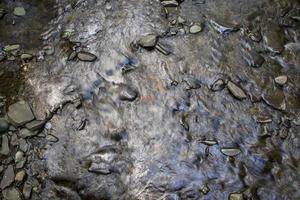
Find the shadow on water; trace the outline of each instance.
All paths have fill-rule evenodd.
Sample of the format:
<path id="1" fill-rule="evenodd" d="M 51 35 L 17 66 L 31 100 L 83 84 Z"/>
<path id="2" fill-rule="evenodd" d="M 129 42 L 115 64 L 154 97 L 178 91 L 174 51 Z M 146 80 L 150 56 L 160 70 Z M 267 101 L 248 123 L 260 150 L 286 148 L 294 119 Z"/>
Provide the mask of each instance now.
<path id="1" fill-rule="evenodd" d="M 56 14 L 54 4 L 55 6 L 55 0 L 39 1 L 41 0 L 25 1 L 20 0 L 16 1 L 6 0 L 0 0 L 0 7 L 4 12 L 4 14 L 0 20 L 0 56 L 6 55 L 3 49 L 6 45 L 19 44 L 20 48 L 19 52 L 13 57 L 7 56 L 2 62 L 0 58 L 0 96 L 5 96 L 7 105 L 14 102 L 19 90 L 25 79 L 24 75 L 25 75 L 24 71 L 21 66 L 22 63 L 19 56 L 23 53 L 27 53 L 34 54 L 35 51 L 42 46 L 41 33 L 43 33 L 47 24 L 54 18 Z M 18 16 L 14 15 L 14 7 L 23 7 L 26 12 L 26 16 Z"/>

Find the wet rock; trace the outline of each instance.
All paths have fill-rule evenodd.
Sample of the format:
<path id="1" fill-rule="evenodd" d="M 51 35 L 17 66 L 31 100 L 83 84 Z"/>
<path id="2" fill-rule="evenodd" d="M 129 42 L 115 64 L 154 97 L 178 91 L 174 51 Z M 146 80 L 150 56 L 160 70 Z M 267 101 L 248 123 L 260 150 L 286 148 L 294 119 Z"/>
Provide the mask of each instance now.
<path id="1" fill-rule="evenodd" d="M 39 130 L 42 129 L 45 124 L 45 121 L 43 120 L 34 120 L 34 121 L 27 123 L 25 126 L 28 130 L 33 131 Z"/>
<path id="2" fill-rule="evenodd" d="M 263 37 L 265 42 L 266 48 L 272 53 L 277 54 L 282 52 L 284 48 L 284 43 L 285 43 L 284 39 L 284 35 L 282 31 L 279 27 L 274 26 L 267 29 Z"/>
<path id="3" fill-rule="evenodd" d="M 50 142 L 53 142 L 54 143 L 59 141 L 60 140 L 56 137 L 50 134 L 46 136 L 46 140 Z"/>
<path id="4" fill-rule="evenodd" d="M 33 55 L 24 53 L 24 54 L 21 55 L 21 59 L 25 61 L 30 60 L 33 58 Z"/>
<path id="5" fill-rule="evenodd" d="M 24 170 L 22 170 L 18 172 L 15 177 L 15 181 L 18 182 L 22 182 L 24 179 L 26 175 L 26 171 Z"/>
<path id="6" fill-rule="evenodd" d="M 0 8 L 0 19 L 2 19 L 6 13 L 4 9 L 2 8 Z"/>
<path id="7" fill-rule="evenodd" d="M 40 132 L 36 131 L 31 131 L 26 128 L 24 128 L 20 130 L 19 135 L 20 137 L 24 139 L 29 138 L 35 136 Z"/>
<path id="8" fill-rule="evenodd" d="M 243 195 L 242 193 L 231 193 L 229 196 L 229 200 L 244 200 Z"/>
<path id="9" fill-rule="evenodd" d="M 25 16 L 26 15 L 26 11 L 25 11 L 24 7 L 15 7 L 14 9 L 14 13 L 13 11 L 14 15 L 19 16 Z"/>
<path id="10" fill-rule="evenodd" d="M 218 91 L 220 91 L 224 89 L 226 85 L 225 81 L 223 79 L 219 79 L 217 80 L 211 85 L 210 89 L 215 92 Z"/>
<path id="11" fill-rule="evenodd" d="M 9 121 L 14 125 L 17 126 L 21 126 L 31 121 L 35 118 L 30 107 L 28 103 L 24 101 L 20 101 L 16 103 L 10 106 L 9 105 L 8 113 L 7 113 Z"/>
<path id="12" fill-rule="evenodd" d="M 5 189 L 2 194 L 3 194 L 3 196 L 4 200 L 22 200 L 21 195 L 21 194 L 17 188 L 15 187 L 10 187 L 12 188 Z"/>
<path id="13" fill-rule="evenodd" d="M 32 188 L 31 184 L 30 184 L 27 182 L 26 181 L 23 187 L 23 191 L 22 192 L 25 199 L 30 199 L 32 190 Z"/>
<path id="14" fill-rule="evenodd" d="M 9 45 L 5 46 L 3 50 L 6 52 L 11 52 L 16 51 L 20 49 L 20 45 L 18 44 L 12 44 L 14 45 Z"/>
<path id="15" fill-rule="evenodd" d="M 196 34 L 202 31 L 203 29 L 204 28 L 200 25 L 196 24 L 192 26 L 191 26 L 189 30 L 191 34 Z"/>
<path id="16" fill-rule="evenodd" d="M 241 28 L 238 25 L 229 23 L 230 22 L 217 22 L 213 20 L 211 20 L 210 23 L 214 29 L 218 32 L 222 34 L 230 33 L 231 32 L 235 32 L 239 30 Z"/>
<path id="17" fill-rule="evenodd" d="M 109 164 L 102 162 L 100 163 L 92 163 L 89 169 L 90 172 L 92 172 L 100 174 L 109 174 L 111 173 L 110 166 Z"/>
<path id="18" fill-rule="evenodd" d="M 79 60 L 86 62 L 92 62 L 96 60 L 97 58 L 98 57 L 93 54 L 88 52 L 86 52 L 82 51 L 78 53 L 77 56 Z"/>
<path id="19" fill-rule="evenodd" d="M 229 81 L 227 85 L 227 87 L 231 94 L 236 98 L 240 100 L 246 99 L 247 97 L 247 96 L 243 90 L 238 86 L 234 83 L 230 81 Z"/>
<path id="20" fill-rule="evenodd" d="M 274 108 L 280 110 L 285 110 L 286 108 L 285 96 L 282 90 L 280 89 L 275 88 L 273 89 L 268 91 L 262 95 L 263 100 L 269 105 Z"/>
<path id="21" fill-rule="evenodd" d="M 209 193 L 208 192 L 211 190 L 209 188 L 206 184 L 200 187 L 200 191 L 205 195 Z"/>
<path id="22" fill-rule="evenodd" d="M 254 118 L 257 123 L 265 124 L 266 123 L 271 123 L 272 121 L 272 117 L 268 115 L 257 115 L 259 116 L 255 116 Z"/>
<path id="23" fill-rule="evenodd" d="M 241 150 L 237 148 L 222 148 L 221 151 L 224 155 L 229 156 L 231 157 L 236 156 L 241 153 Z"/>
<path id="24" fill-rule="evenodd" d="M 9 155 L 10 151 L 9 144 L 9 140 L 7 136 L 6 135 L 2 135 L 2 139 L 1 143 L 0 154 L 5 156 Z"/>
<path id="25" fill-rule="evenodd" d="M 9 165 L 5 171 L 4 170 L 4 174 L 0 183 L 0 187 L 2 190 L 6 188 L 11 185 L 14 181 L 15 174 L 14 172 L 13 165 Z"/>
<path id="26" fill-rule="evenodd" d="M 187 21 L 185 19 L 180 16 L 179 16 L 177 20 L 179 24 L 183 24 Z"/>
<path id="27" fill-rule="evenodd" d="M 276 84 L 279 84 L 277 85 L 282 86 L 286 84 L 288 79 L 287 76 L 283 75 L 281 76 L 279 76 L 274 79 Z"/>
<path id="28" fill-rule="evenodd" d="M 199 142 L 202 142 L 200 143 L 207 145 L 208 146 L 212 146 L 217 144 L 219 143 L 215 140 L 204 140 Z"/>
<path id="29" fill-rule="evenodd" d="M 158 51 L 167 56 L 167 55 L 171 54 L 171 51 L 165 46 L 159 43 L 157 43 L 157 45 L 155 47 Z"/>
<path id="30" fill-rule="evenodd" d="M 119 95 L 119 99 L 122 101 L 133 101 L 138 97 L 138 93 L 134 90 L 129 87 L 126 86 L 122 87 L 122 88 Z"/>
<path id="31" fill-rule="evenodd" d="M 146 35 L 140 38 L 140 40 L 138 42 L 139 45 L 144 48 L 150 49 L 154 48 L 158 41 L 158 39 L 157 35 L 153 34 L 149 34 L 147 35 Z"/>
<path id="32" fill-rule="evenodd" d="M 2 118 L 0 118 L 0 133 L 3 133 L 7 131 L 9 127 L 8 122 L 7 123 L 6 119 Z"/>
<path id="33" fill-rule="evenodd" d="M 24 152 L 27 152 L 29 147 L 29 146 L 25 139 L 20 138 L 19 141 L 19 149 Z"/>
<path id="34" fill-rule="evenodd" d="M 27 159 L 26 158 L 23 152 L 22 151 L 18 151 L 16 154 L 14 159 L 16 164 L 16 168 L 18 169 L 23 168 L 25 164 Z"/>
<path id="35" fill-rule="evenodd" d="M 165 7 L 177 7 L 179 5 L 177 1 L 175 0 L 163 0 L 165 1 L 161 1 L 161 4 Z"/>
<path id="36" fill-rule="evenodd" d="M 265 61 L 264 57 L 259 54 L 259 53 L 252 51 L 249 59 L 246 59 L 247 62 L 249 66 L 254 67 L 261 67 Z"/>

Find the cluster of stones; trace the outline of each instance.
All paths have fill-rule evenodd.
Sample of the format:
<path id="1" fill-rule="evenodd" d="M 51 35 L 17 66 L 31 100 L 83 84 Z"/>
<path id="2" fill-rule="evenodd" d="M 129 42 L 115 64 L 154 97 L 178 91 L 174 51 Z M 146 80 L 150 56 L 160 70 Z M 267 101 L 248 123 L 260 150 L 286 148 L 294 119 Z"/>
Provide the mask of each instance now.
<path id="1" fill-rule="evenodd" d="M 38 183 L 30 170 L 29 165 L 31 159 L 28 157 L 32 152 L 30 140 L 40 134 L 46 122 L 45 120 L 37 120 L 28 102 L 22 100 L 9 106 L 8 111 L 5 116 L 0 118 L 0 160 L 1 164 L 0 171 L 1 177 L 0 188 L 3 198 L 9 200 L 30 199 L 32 191 L 38 190 Z"/>

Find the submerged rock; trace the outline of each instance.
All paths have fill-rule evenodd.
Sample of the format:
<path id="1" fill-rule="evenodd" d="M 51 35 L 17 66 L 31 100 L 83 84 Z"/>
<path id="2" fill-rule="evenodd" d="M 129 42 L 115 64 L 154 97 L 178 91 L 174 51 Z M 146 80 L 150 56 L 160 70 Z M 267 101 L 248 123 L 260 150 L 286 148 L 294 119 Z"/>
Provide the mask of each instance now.
<path id="1" fill-rule="evenodd" d="M 92 62 L 96 60 L 97 58 L 98 57 L 93 54 L 88 52 L 86 52 L 82 51 L 78 53 L 77 56 L 79 60 L 87 62 Z"/>
<path id="2" fill-rule="evenodd" d="M 147 35 L 146 35 L 140 38 L 140 40 L 138 42 L 139 45 L 144 48 L 154 48 L 158 41 L 158 36 L 154 34 L 149 34 Z"/>
<path id="3" fill-rule="evenodd" d="M 0 187 L 2 190 L 6 188 L 11 185 L 14 181 L 15 175 L 13 167 L 13 165 L 9 165 L 5 171 L 4 170 L 4 174 L 0 183 Z"/>
<path id="4" fill-rule="evenodd" d="M 30 107 L 28 103 L 24 101 L 20 101 L 16 103 L 10 106 L 9 105 L 8 113 L 7 113 L 9 121 L 14 125 L 17 126 L 21 126 L 31 121 L 35 118 Z"/>
<path id="5" fill-rule="evenodd" d="M 211 86 L 212 87 L 210 87 L 212 91 L 217 92 L 215 91 L 220 91 L 224 89 L 226 85 L 225 81 L 221 79 L 219 79 L 215 81 Z"/>
<path id="6" fill-rule="evenodd" d="M 15 159 L 16 168 L 18 169 L 22 168 L 25 164 L 27 159 L 26 158 L 23 152 L 22 151 L 18 151 L 15 156 L 14 161 Z"/>
<path id="7" fill-rule="evenodd" d="M 273 89 L 268 91 L 262 95 L 263 100 L 269 105 L 274 108 L 280 110 L 285 110 L 286 108 L 285 96 L 282 90 L 277 88 L 275 88 Z"/>
<path id="8" fill-rule="evenodd" d="M 284 47 L 284 35 L 282 29 L 274 25 L 267 28 L 263 37 L 265 42 L 266 48 L 272 53 L 276 53 L 274 54 L 280 53 L 283 51 Z"/>
<path id="9" fill-rule="evenodd" d="M 25 53 L 21 55 L 21 59 L 25 61 L 27 60 L 31 60 L 33 57 L 33 55 Z"/>
<path id="10" fill-rule="evenodd" d="M 6 52 L 11 52 L 16 51 L 20 49 L 20 45 L 18 44 L 12 44 L 14 45 L 9 45 L 5 46 L 3 50 Z"/>
<path id="11" fill-rule="evenodd" d="M 243 195 L 242 193 L 231 193 L 229 196 L 229 200 L 244 200 Z"/>
<path id="12" fill-rule="evenodd" d="M 19 16 L 25 16 L 26 15 L 26 11 L 25 11 L 24 7 L 15 7 L 14 9 L 14 13 L 13 11 L 14 15 Z"/>
<path id="13" fill-rule="evenodd" d="M 201 32 L 203 29 L 204 28 L 200 25 L 196 24 L 192 26 L 191 26 L 189 30 L 191 34 L 195 34 Z"/>
<path id="14" fill-rule="evenodd" d="M 229 81 L 227 85 L 228 89 L 233 96 L 240 100 L 246 99 L 247 97 L 247 96 L 243 90 L 238 86 L 234 83 L 230 81 Z"/>

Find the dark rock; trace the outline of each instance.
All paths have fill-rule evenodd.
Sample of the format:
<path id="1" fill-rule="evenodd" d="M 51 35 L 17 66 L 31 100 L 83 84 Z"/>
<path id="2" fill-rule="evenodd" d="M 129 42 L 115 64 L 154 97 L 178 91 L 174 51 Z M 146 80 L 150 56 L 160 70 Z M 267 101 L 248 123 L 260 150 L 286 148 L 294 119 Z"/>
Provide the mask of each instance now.
<path id="1" fill-rule="evenodd" d="M 14 181 L 15 175 L 13 167 L 13 165 L 9 165 L 5 171 L 0 184 L 0 187 L 2 190 L 6 188 L 11 185 Z"/>
<path id="2" fill-rule="evenodd" d="M 6 119 L 2 118 L 0 118 L 0 133 L 2 133 L 7 131 L 9 127 L 8 122 L 7 123 Z"/>
<path id="3" fill-rule="evenodd" d="M 0 150 L 0 154 L 5 156 L 9 155 L 10 151 L 9 144 L 9 140 L 7 136 L 6 135 L 2 135 L 1 146 Z"/>
<path id="4" fill-rule="evenodd" d="M 14 125 L 17 126 L 21 126 L 31 121 L 35 118 L 30 107 L 27 102 L 23 101 L 20 101 L 16 103 L 10 106 L 9 105 L 8 113 L 7 113 L 9 121 Z"/>
<path id="5" fill-rule="evenodd" d="M 282 52 L 284 48 L 285 41 L 284 36 L 284 34 L 281 28 L 277 27 L 275 25 L 266 29 L 266 30 L 263 37 L 265 42 L 266 48 L 272 53 L 277 54 Z"/>

